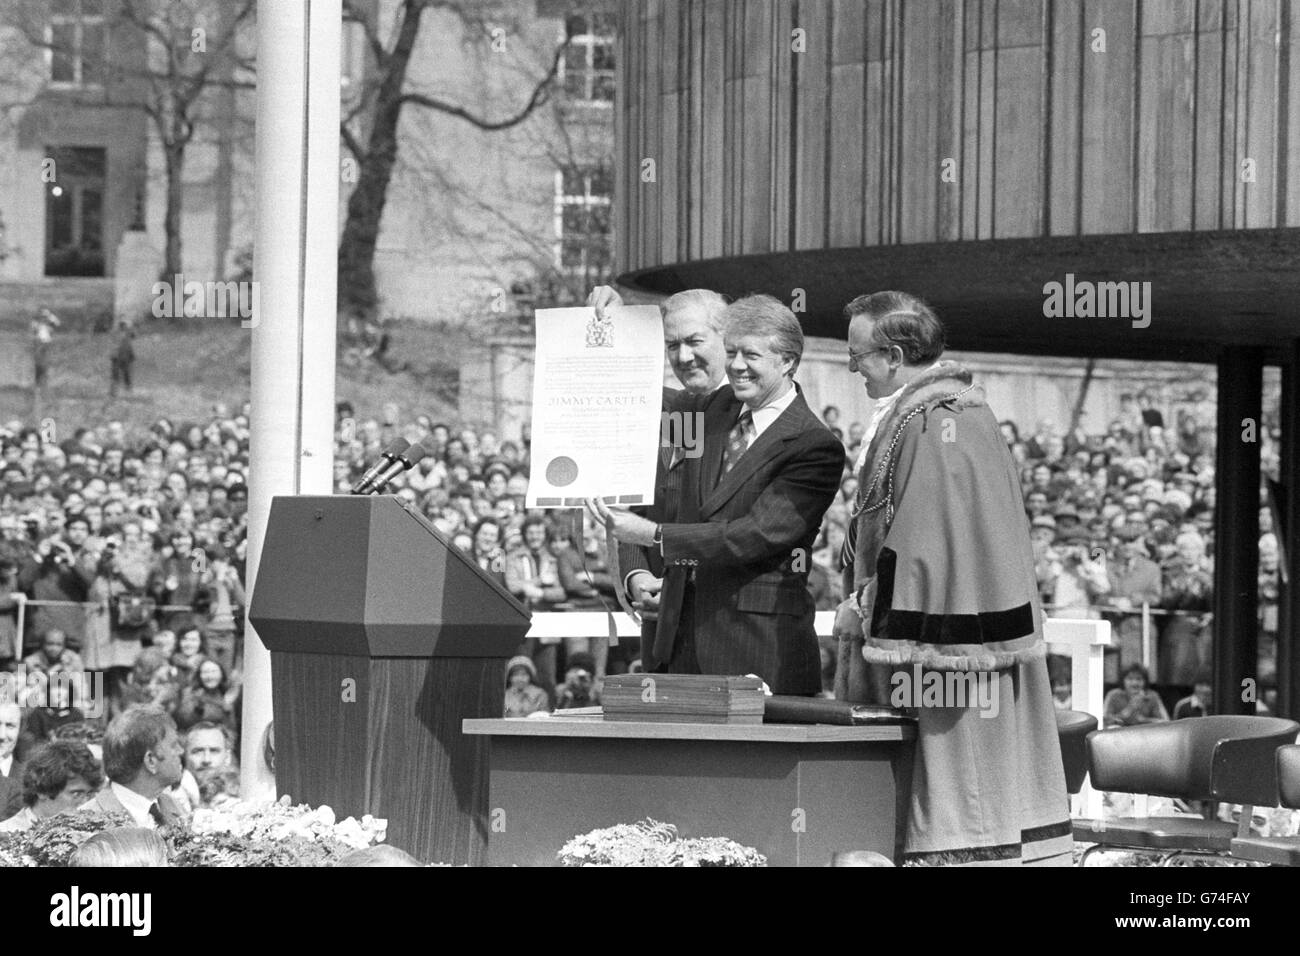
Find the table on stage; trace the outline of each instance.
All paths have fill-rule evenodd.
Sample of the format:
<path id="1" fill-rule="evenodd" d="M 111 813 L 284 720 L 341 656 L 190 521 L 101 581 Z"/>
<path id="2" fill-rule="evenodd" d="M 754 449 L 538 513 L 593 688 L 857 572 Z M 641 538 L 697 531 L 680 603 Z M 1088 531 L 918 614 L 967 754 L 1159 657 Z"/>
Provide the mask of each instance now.
<path id="1" fill-rule="evenodd" d="M 594 829 L 651 818 L 676 825 L 682 837 L 727 837 L 760 850 L 774 866 L 825 866 L 836 851 L 872 850 L 897 860 L 907 814 L 915 725 L 705 724 L 617 721 L 557 716 L 541 719 L 465 719 L 463 733 L 490 737 L 488 864 L 493 865 L 556 865 L 558 851 L 569 839 Z"/>

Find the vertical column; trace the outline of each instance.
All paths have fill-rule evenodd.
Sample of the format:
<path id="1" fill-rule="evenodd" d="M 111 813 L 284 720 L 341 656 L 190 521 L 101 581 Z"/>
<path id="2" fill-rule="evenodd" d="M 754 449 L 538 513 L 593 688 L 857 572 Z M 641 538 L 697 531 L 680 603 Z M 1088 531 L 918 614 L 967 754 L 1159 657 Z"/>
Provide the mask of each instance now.
<path id="1" fill-rule="evenodd" d="M 1256 348 L 1227 347 L 1218 361 L 1214 575 L 1214 646 L 1215 708 L 1220 714 L 1253 714 L 1255 704 L 1243 701 L 1243 679 L 1257 680 L 1258 524 L 1260 474 L 1260 423 L 1262 407 L 1262 357 Z"/>
<path id="2" fill-rule="evenodd" d="M 338 216 L 341 0 L 260 0 L 257 27 L 258 73 L 256 140 L 256 191 L 257 223 L 254 263 L 258 294 L 252 323 L 249 535 L 247 556 L 248 578 L 254 589 L 272 496 L 332 493 Z M 275 798 L 274 780 L 262 761 L 262 740 L 272 716 L 270 655 L 250 624 L 246 630 L 241 760 L 243 797 L 258 799 Z"/>
<path id="3" fill-rule="evenodd" d="M 1297 645 L 1297 630 L 1300 626 L 1300 588 L 1295 577 L 1300 570 L 1300 467 L 1300 338 L 1292 341 L 1289 365 L 1284 365 L 1282 372 L 1281 420 L 1282 428 L 1280 474 L 1283 487 L 1283 503 L 1284 527 L 1277 529 L 1284 580 L 1280 595 L 1277 659 L 1277 677 L 1279 696 L 1278 714 L 1293 719 L 1300 710 L 1300 649 Z"/>

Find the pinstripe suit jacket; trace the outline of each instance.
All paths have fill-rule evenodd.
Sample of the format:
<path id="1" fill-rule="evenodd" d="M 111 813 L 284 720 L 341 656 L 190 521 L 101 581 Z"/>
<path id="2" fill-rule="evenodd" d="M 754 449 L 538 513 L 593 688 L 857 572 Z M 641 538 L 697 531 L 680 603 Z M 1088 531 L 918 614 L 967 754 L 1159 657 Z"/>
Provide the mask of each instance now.
<path id="1" fill-rule="evenodd" d="M 634 570 L 645 570 L 657 577 L 664 578 L 669 605 L 665 607 L 662 600 L 658 619 L 642 621 L 641 657 L 643 668 L 648 671 L 661 670 L 668 662 L 680 610 L 681 595 L 687 576 L 687 568 L 666 569 L 659 549 L 619 543 L 620 572 L 625 577 Z M 685 464 L 701 449 L 686 447 L 675 448 L 662 440 L 667 437 L 677 442 L 700 442 L 704 431 L 695 423 L 667 434 L 661 427 L 660 452 L 656 466 L 654 502 L 650 507 L 636 511 L 656 523 L 666 524 L 681 520 L 683 501 L 683 482 L 688 470 Z M 696 396 L 684 390 L 664 389 L 662 412 L 681 416 L 703 415 L 713 407 L 719 415 L 737 415 L 740 407 L 729 384 L 724 385 L 705 396 Z M 656 654 L 656 643 L 661 643 L 668 656 L 661 657 Z"/>
<path id="2" fill-rule="evenodd" d="M 759 674 L 777 694 L 814 694 L 820 690 L 820 660 L 814 625 L 814 605 L 806 587 L 812 551 L 824 514 L 838 490 L 845 462 L 844 447 L 811 411 L 801 393 L 749 448 L 729 473 L 722 475 L 722 454 L 740 411 L 736 404 L 713 403 L 705 412 L 704 455 L 686 460 L 676 522 L 663 525 L 663 555 L 668 568 L 695 570 L 694 626 L 700 670 L 714 675 Z M 663 622 L 672 616 L 666 580 L 656 655 L 671 654 L 671 641 L 665 646 Z"/>

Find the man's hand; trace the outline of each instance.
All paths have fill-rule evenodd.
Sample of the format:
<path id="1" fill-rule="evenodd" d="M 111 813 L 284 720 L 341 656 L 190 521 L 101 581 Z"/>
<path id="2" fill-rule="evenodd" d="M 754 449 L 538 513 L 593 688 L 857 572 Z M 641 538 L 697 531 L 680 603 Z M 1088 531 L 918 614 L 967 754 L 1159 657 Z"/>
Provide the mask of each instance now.
<path id="1" fill-rule="evenodd" d="M 605 527 L 611 529 L 617 539 L 626 543 L 645 546 L 651 546 L 654 542 L 655 523 L 622 509 L 610 509 L 600 498 L 587 498 L 587 505 L 593 516 Z"/>
<path id="2" fill-rule="evenodd" d="M 843 601 L 837 608 L 836 616 L 833 628 L 833 636 L 838 641 L 850 639 L 863 636 L 863 621 L 858 611 L 856 594 Z"/>
<path id="3" fill-rule="evenodd" d="M 588 306 L 594 307 L 598 317 L 603 321 L 607 318 L 607 310 L 612 307 L 622 305 L 623 301 L 620 295 L 612 286 L 601 286 L 594 287 L 587 300 Z"/>
<path id="4" fill-rule="evenodd" d="M 643 620 L 656 620 L 660 601 L 660 595 L 663 584 L 663 579 L 655 576 L 647 571 L 633 572 L 629 584 L 629 596 L 632 606 L 641 613 Z"/>

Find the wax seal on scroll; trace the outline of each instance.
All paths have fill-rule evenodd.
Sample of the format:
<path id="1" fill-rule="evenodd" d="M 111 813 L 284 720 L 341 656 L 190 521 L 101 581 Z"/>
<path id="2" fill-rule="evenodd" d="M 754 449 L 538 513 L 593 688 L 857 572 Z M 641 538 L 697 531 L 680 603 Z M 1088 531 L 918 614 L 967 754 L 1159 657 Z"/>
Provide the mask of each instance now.
<path id="1" fill-rule="evenodd" d="M 574 460 L 566 456 L 558 456 L 550 461 L 546 469 L 546 479 L 551 486 L 558 488 L 571 485 L 578 475 L 578 466 Z"/>
<path id="2" fill-rule="evenodd" d="M 613 326 L 612 319 L 607 317 L 603 320 L 594 314 L 586 326 L 586 348 L 608 347 L 614 348 L 613 335 Z"/>

